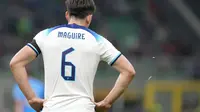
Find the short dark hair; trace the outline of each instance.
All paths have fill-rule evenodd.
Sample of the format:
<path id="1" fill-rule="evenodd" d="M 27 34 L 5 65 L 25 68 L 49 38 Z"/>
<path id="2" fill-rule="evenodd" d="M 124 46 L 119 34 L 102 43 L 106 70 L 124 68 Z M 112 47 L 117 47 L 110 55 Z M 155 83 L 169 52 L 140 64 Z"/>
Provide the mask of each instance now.
<path id="1" fill-rule="evenodd" d="M 68 13 L 69 11 L 70 16 L 73 16 L 77 18 L 83 19 L 89 15 L 94 13 L 96 9 L 96 6 L 93 0 L 66 0 L 65 3 L 65 4 L 67 8 Z"/>

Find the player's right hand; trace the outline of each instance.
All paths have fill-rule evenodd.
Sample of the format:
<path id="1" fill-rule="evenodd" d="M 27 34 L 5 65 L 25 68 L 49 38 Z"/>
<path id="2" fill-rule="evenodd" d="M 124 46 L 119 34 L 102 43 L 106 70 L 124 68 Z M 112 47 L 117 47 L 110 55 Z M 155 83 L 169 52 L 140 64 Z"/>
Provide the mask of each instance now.
<path id="1" fill-rule="evenodd" d="M 111 104 L 108 103 L 103 100 L 104 101 L 101 101 L 97 103 L 95 103 L 96 107 L 95 108 L 96 111 L 105 112 L 106 112 L 111 108 Z"/>
<path id="2" fill-rule="evenodd" d="M 46 100 L 38 98 L 34 98 L 28 101 L 30 105 L 36 112 L 40 112 L 42 110 L 44 101 Z"/>

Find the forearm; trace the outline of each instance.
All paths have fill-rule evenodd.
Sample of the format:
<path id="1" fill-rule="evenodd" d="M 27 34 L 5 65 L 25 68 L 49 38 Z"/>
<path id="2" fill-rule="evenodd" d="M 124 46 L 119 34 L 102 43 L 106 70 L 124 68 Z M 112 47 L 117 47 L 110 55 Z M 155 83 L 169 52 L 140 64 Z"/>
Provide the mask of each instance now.
<path id="1" fill-rule="evenodd" d="M 124 92 L 128 87 L 128 86 L 132 80 L 133 79 L 133 75 L 124 74 L 120 74 L 115 84 L 115 85 L 108 95 L 107 94 L 106 98 L 103 100 L 110 104 L 113 104 Z"/>
<path id="2" fill-rule="evenodd" d="M 26 96 L 27 100 L 29 100 L 35 97 L 36 96 L 31 87 L 28 81 L 28 76 L 26 70 L 24 66 L 14 66 L 10 68 L 12 69 L 11 70 L 13 74 L 15 80 L 19 86 L 24 95 Z"/>

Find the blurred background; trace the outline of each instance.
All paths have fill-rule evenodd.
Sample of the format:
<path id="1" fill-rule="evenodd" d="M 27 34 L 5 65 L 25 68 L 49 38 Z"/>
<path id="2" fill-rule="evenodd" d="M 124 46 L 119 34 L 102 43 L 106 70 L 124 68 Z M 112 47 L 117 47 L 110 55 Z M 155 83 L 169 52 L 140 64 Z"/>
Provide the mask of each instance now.
<path id="1" fill-rule="evenodd" d="M 200 15 L 200 0 L 94 0 L 97 6 L 97 10 L 90 28 L 106 37 L 110 41 L 129 59 L 136 69 L 137 74 L 133 82 L 125 94 L 115 103 L 110 112 L 200 112 L 200 82 L 198 82 L 200 75 L 200 21 L 199 19 Z M 9 62 L 12 56 L 36 35 L 41 30 L 61 24 L 67 24 L 64 16 L 66 9 L 64 4 L 64 0 L 0 0 L 0 85 L 0 112 L 14 112 L 13 105 L 14 99 L 12 94 L 13 86 L 15 83 L 9 68 Z M 110 90 L 118 76 L 118 73 L 104 63 L 100 63 L 95 80 L 95 92 L 96 100 L 102 100 L 104 97 Z M 42 81 L 44 76 L 42 57 L 40 56 L 30 66 L 30 74 Z"/>

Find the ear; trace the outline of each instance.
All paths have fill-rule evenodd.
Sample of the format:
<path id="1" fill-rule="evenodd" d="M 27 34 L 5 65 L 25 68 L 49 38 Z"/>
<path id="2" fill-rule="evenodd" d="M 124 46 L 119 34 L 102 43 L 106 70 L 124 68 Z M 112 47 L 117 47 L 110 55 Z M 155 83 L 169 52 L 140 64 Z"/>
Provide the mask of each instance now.
<path id="1" fill-rule="evenodd" d="M 65 13 L 65 17 L 68 22 L 69 22 L 70 18 L 69 12 L 67 10 Z"/>
<path id="2" fill-rule="evenodd" d="M 92 20 L 92 15 L 88 15 L 86 18 L 86 22 L 88 25 L 89 26 Z"/>

